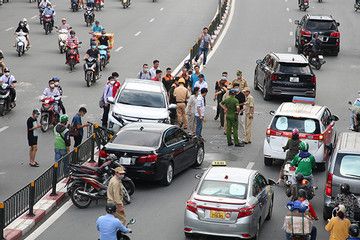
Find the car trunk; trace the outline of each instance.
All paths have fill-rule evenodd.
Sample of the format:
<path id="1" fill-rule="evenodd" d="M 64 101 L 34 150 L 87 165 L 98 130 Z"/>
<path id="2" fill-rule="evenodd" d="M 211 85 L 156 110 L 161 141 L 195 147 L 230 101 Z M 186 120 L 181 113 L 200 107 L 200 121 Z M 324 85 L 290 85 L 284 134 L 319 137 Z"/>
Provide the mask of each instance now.
<path id="1" fill-rule="evenodd" d="M 315 85 L 315 81 L 314 76 L 308 64 L 307 63 L 301 64 L 303 63 L 280 63 L 278 69 L 272 78 L 272 86 L 276 87 L 303 88 L 313 88 Z"/>

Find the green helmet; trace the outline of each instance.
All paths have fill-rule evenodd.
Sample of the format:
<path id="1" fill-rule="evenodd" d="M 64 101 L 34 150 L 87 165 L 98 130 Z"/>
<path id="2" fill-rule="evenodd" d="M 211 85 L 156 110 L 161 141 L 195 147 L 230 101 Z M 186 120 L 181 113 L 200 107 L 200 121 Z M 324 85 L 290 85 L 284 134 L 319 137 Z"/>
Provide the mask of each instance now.
<path id="1" fill-rule="evenodd" d="M 60 122 L 63 123 L 67 122 L 69 117 L 67 117 L 69 116 L 65 114 L 60 117 Z"/>
<path id="2" fill-rule="evenodd" d="M 304 151 L 308 151 L 309 147 L 309 144 L 307 142 L 303 141 L 300 143 L 300 150 Z"/>

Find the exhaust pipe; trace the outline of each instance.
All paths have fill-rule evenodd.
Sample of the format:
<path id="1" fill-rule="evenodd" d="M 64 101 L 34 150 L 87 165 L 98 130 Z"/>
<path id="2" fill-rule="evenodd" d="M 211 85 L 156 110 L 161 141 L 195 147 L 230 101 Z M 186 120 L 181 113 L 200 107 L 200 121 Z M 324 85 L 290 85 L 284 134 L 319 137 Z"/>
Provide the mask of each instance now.
<path id="1" fill-rule="evenodd" d="M 78 194 L 92 198 L 99 198 L 98 193 L 91 193 L 79 190 L 77 192 Z"/>

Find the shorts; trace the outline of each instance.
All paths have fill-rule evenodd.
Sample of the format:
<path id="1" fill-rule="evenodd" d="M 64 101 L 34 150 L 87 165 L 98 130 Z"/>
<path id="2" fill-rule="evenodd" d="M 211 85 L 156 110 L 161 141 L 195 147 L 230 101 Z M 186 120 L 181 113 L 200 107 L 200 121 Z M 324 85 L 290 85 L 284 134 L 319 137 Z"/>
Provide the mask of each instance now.
<path id="1" fill-rule="evenodd" d="M 35 137 L 28 137 L 28 142 L 29 146 L 33 146 L 38 144 L 37 143 L 38 137 L 37 136 Z"/>

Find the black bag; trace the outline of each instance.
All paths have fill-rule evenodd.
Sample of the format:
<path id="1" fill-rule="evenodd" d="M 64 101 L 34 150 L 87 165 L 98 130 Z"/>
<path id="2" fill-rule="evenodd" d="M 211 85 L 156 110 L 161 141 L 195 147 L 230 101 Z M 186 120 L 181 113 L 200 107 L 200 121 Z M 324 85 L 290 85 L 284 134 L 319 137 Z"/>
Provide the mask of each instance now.
<path id="1" fill-rule="evenodd" d="M 99 102 L 99 106 L 100 108 L 104 108 L 105 105 L 104 94 L 102 94 L 100 99 Z M 107 95 L 110 89 L 109 87 L 107 92 L 106 96 Z"/>

